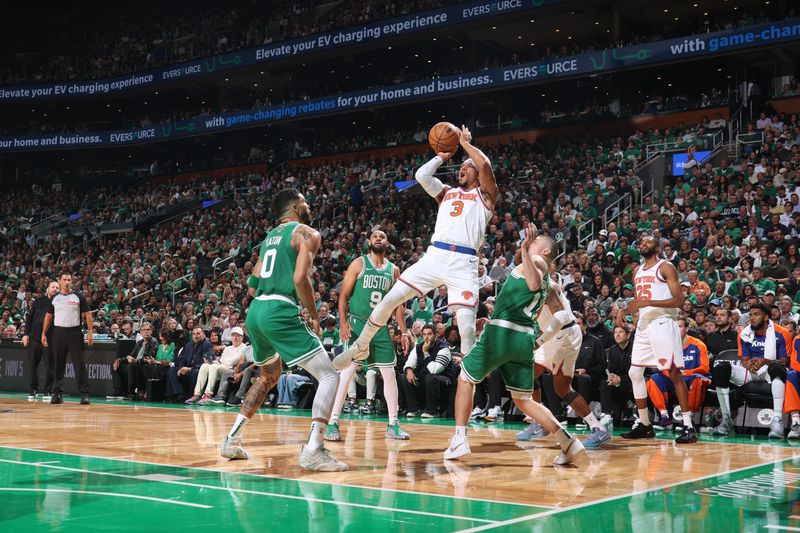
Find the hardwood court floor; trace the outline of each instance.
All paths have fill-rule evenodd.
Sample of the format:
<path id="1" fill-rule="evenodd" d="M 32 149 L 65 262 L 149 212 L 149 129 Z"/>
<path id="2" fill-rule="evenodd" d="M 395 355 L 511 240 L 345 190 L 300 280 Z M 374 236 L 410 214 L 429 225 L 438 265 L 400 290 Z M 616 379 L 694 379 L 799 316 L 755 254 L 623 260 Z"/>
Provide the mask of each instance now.
<path id="1" fill-rule="evenodd" d="M 56 407 L 5 394 L 0 403 L 0 490 L 4 503 L 0 508 L 0 531 L 172 531 L 237 525 L 245 531 L 331 531 L 358 530 L 417 531 L 434 527 L 440 531 L 493 529 L 507 531 L 639 531 L 753 531 L 779 527 L 800 532 L 800 446 L 750 437 L 716 439 L 705 437 L 696 445 L 676 447 L 669 438 L 631 442 L 616 438 L 599 450 L 592 450 L 575 468 L 555 467 L 551 464 L 558 450 L 553 438 L 523 443 L 513 440 L 520 424 L 477 425 L 469 431 L 473 454 L 459 462 L 443 462 L 441 455 L 453 429 L 443 421 L 405 424 L 413 440 L 404 443 L 383 439 L 384 421 L 342 420 L 342 443 L 328 443 L 334 454 L 352 467 L 344 473 L 309 473 L 296 466 L 299 449 L 308 434 L 308 412 L 259 414 L 245 429 L 245 445 L 252 458 L 246 461 L 228 461 L 219 457 L 216 446 L 235 418 L 235 410 L 94 402 L 90 407 L 71 402 Z"/>

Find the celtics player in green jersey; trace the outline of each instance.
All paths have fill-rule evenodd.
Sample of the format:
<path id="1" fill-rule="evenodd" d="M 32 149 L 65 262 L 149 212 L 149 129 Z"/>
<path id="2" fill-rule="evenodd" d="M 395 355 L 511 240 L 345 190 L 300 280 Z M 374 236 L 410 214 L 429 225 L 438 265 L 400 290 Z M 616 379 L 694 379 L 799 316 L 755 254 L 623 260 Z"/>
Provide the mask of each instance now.
<path id="1" fill-rule="evenodd" d="M 526 236 L 522 244 L 522 265 L 516 267 L 506 281 L 496 301 L 490 322 L 485 327 L 478 341 L 464 357 L 458 382 L 455 405 L 456 417 L 456 430 L 443 458 L 450 461 L 471 453 L 466 434 L 466 428 L 473 405 L 474 385 L 480 382 L 494 370 L 499 369 L 514 402 L 519 409 L 557 437 L 561 451 L 553 463 L 560 465 L 572 463 L 584 449 L 580 441 L 562 428 L 557 420 L 547 408 L 532 399 L 534 376 L 533 370 L 534 364 L 533 353 L 535 344 L 534 321 L 547 298 L 549 286 L 549 268 L 557 253 L 556 241 L 547 236 L 538 236 L 536 227 L 532 224 L 526 228 Z"/>
<path id="2" fill-rule="evenodd" d="M 261 247 L 259 259 L 248 282 L 249 294 L 254 297 L 247 312 L 246 327 L 252 343 L 254 363 L 260 367 L 259 378 L 247 393 L 236 421 L 221 445 L 220 455 L 230 459 L 247 459 L 248 455 L 242 446 L 241 433 L 245 425 L 263 403 L 267 394 L 277 383 L 282 368 L 281 359 L 289 366 L 299 365 L 317 379 L 318 386 L 312 407 L 312 423 L 308 441 L 301 449 L 299 463 L 302 468 L 318 471 L 340 471 L 348 469 L 347 465 L 334 459 L 322 445 L 340 377 L 334 368 L 320 339 L 321 332 L 310 273 L 321 242 L 320 233 L 308 226 L 311 220 L 310 210 L 303 195 L 294 189 L 283 189 L 272 198 L 272 212 L 281 222 L 268 234 Z M 308 326 L 299 316 L 303 306 L 309 314 Z"/>
<path id="3" fill-rule="evenodd" d="M 386 251 L 389 244 L 386 235 L 383 231 L 377 230 L 371 234 L 369 241 L 369 253 L 354 260 L 345 273 L 338 302 L 340 326 L 340 338 L 347 343 L 355 341 L 363 329 L 372 311 L 394 284 L 399 276 L 399 268 L 385 258 Z M 389 423 L 384 437 L 391 439 L 407 440 L 410 436 L 398 426 L 398 388 L 394 369 L 396 358 L 393 341 L 390 337 L 387 325 L 383 326 L 370 341 L 367 363 L 370 369 L 376 368 L 381 372 L 389 418 Z M 352 362 L 340 372 L 340 380 L 335 402 L 325 438 L 331 441 L 340 441 L 338 422 L 350 382 L 361 363 Z M 401 304 L 395 311 L 395 317 L 402 333 L 406 331 L 404 308 Z"/>

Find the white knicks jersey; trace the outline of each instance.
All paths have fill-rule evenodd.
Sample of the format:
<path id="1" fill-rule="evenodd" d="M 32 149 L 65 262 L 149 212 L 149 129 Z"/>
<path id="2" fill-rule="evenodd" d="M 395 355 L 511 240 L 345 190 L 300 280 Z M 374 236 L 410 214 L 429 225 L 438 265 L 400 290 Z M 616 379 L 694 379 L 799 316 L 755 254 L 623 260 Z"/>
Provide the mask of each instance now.
<path id="1" fill-rule="evenodd" d="M 634 276 L 634 284 L 636 299 L 644 301 L 655 300 L 666 300 L 672 297 L 669 287 L 665 279 L 660 275 L 659 268 L 666 260 L 660 260 L 651 267 L 646 270 L 643 265 L 638 268 Z M 656 318 L 665 317 L 677 318 L 678 314 L 678 308 L 664 308 L 647 306 L 640 309 L 639 314 L 640 320 L 650 321 Z"/>
<path id="2" fill-rule="evenodd" d="M 486 227 L 492 215 L 492 211 L 488 208 L 478 187 L 466 192 L 459 187 L 447 189 L 439 206 L 432 242 L 440 242 L 462 246 L 476 250 L 480 248 L 484 240 Z"/>
<path id="3" fill-rule="evenodd" d="M 554 291 L 558 294 L 558 299 L 564 311 L 566 311 L 571 321 L 575 321 L 575 316 L 571 308 L 571 306 L 564 292 L 556 281 L 551 278 L 550 281 L 550 291 Z M 554 319 L 553 314 L 546 303 L 541 308 L 537 318 L 537 322 L 542 330 L 546 329 Z"/>

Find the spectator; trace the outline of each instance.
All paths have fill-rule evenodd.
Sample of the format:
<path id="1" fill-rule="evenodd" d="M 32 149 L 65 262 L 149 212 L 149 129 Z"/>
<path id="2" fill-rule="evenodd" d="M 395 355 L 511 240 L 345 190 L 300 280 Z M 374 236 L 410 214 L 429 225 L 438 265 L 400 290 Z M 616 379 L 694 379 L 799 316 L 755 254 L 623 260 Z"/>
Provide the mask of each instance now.
<path id="1" fill-rule="evenodd" d="M 607 350 L 607 362 L 606 367 L 607 379 L 600 382 L 601 407 L 603 414 L 600 421 L 602 425 L 608 428 L 619 422 L 622 410 L 633 397 L 632 387 L 628 373 L 631 363 L 632 342 L 630 342 L 630 334 L 627 326 L 616 326 L 613 333 L 615 345 Z M 614 408 L 620 406 L 619 410 Z"/>
<path id="2" fill-rule="evenodd" d="M 206 362 L 214 360 L 214 350 L 201 328 L 197 327 L 192 330 L 192 338 L 179 353 L 176 353 L 173 364 L 168 373 L 167 399 L 174 402 L 180 402 L 189 395 L 188 391 L 195 390 L 201 366 Z"/>
<path id="3" fill-rule="evenodd" d="M 112 378 L 115 397 L 126 396 L 132 398 L 144 399 L 146 388 L 143 371 L 144 359 L 156 357 L 158 349 L 158 341 L 152 337 L 152 326 L 145 322 L 140 328 L 141 340 L 137 341 L 132 350 L 128 355 L 114 360 L 112 364 Z"/>
<path id="4" fill-rule="evenodd" d="M 206 387 L 206 392 L 198 403 L 201 405 L 225 405 L 227 387 L 223 387 L 233 375 L 240 366 L 246 362 L 245 352 L 249 346 L 243 344 L 244 332 L 239 326 L 232 328 L 231 334 L 232 344 L 226 347 L 222 353 L 219 360 L 219 366 L 216 372 L 216 377 L 213 376 L 213 367 L 209 372 L 208 382 L 209 386 Z M 213 387 L 213 382 L 218 380 L 220 384 L 216 397 L 211 398 L 209 393 L 210 387 Z"/>
<path id="5" fill-rule="evenodd" d="M 434 328 L 429 324 L 422 327 L 422 340 L 411 352 L 404 368 L 405 376 L 398 378 L 398 386 L 402 389 L 406 407 L 407 417 L 411 418 L 418 415 L 420 395 L 424 398 L 425 408 L 422 414 L 424 418 L 435 418 L 439 412 L 439 398 L 440 388 L 452 387 L 456 374 L 455 365 L 451 365 L 451 354 L 444 340 L 436 341 Z"/>
<path id="6" fill-rule="evenodd" d="M 175 357 L 175 346 L 171 341 L 170 331 L 166 328 L 162 328 L 159 334 L 159 343 L 155 357 L 144 356 L 142 370 L 145 381 L 156 380 L 160 381 L 165 379 L 168 371 Z M 154 398 L 149 399 L 154 400 Z"/>

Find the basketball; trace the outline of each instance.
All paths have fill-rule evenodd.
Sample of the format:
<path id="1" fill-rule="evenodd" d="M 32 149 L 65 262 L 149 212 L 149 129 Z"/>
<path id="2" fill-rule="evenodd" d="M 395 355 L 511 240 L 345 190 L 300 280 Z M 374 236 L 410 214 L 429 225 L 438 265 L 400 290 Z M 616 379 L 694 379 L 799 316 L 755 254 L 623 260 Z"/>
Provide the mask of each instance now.
<path id="1" fill-rule="evenodd" d="M 439 122 L 431 128 L 428 139 L 430 145 L 434 152 L 451 152 L 455 151 L 459 143 L 458 128 L 450 122 Z"/>

